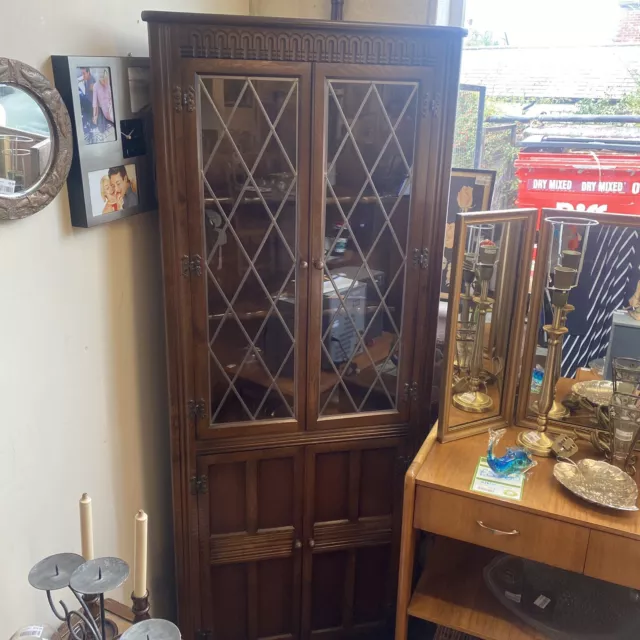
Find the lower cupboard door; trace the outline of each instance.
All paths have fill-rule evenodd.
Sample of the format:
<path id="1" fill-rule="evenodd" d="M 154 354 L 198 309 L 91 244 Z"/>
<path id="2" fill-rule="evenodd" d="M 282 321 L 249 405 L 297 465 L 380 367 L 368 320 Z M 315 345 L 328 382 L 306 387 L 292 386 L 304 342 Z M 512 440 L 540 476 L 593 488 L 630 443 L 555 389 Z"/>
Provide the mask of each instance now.
<path id="1" fill-rule="evenodd" d="M 304 636 L 314 638 L 343 638 L 347 637 L 390 638 L 394 636 L 391 617 L 390 588 L 390 574 L 393 569 L 392 545 L 385 545 L 314 552 L 310 554 L 310 604 L 305 622 L 306 632 Z"/>
<path id="2" fill-rule="evenodd" d="M 213 631 L 213 640 L 293 639 L 299 637 L 299 610 L 300 576 L 299 563 L 295 556 L 267 558 L 251 562 L 215 565 L 210 566 L 210 601 L 204 603 L 204 615 L 208 628 Z"/>

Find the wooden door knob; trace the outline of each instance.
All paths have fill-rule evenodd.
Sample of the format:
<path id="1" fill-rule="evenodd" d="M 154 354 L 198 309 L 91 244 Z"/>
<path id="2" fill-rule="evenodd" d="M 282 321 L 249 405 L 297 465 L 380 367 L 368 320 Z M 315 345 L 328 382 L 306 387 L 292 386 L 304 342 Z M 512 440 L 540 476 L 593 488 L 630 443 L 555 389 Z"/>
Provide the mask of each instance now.
<path id="1" fill-rule="evenodd" d="M 300 260 L 299 265 L 301 269 L 307 269 L 309 265 L 307 261 L 304 260 Z"/>
<path id="2" fill-rule="evenodd" d="M 302 543 L 300 540 L 296 540 L 294 543 L 294 548 L 297 549 L 301 549 L 302 547 Z"/>
<path id="3" fill-rule="evenodd" d="M 308 544 L 311 549 L 313 549 L 315 547 L 315 543 L 314 539 L 310 539 Z"/>
<path id="4" fill-rule="evenodd" d="M 323 260 L 319 259 L 314 259 L 313 261 L 313 265 L 317 270 L 321 270 L 323 269 L 325 264 Z"/>

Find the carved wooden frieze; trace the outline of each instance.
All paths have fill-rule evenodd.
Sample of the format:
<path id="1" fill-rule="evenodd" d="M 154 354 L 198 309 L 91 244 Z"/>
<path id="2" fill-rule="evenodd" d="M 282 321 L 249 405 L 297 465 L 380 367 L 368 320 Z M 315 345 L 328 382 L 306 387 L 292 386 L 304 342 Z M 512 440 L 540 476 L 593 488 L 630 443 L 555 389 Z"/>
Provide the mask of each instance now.
<path id="1" fill-rule="evenodd" d="M 366 64 L 380 65 L 431 66 L 435 64 L 433 39 L 411 35 L 376 32 L 341 33 L 321 30 L 293 31 L 270 29 L 205 26 L 201 27 L 181 27 L 179 43 L 180 56 L 184 58 L 209 58 L 224 59 Z"/>
<path id="2" fill-rule="evenodd" d="M 0 83 L 14 85 L 28 92 L 39 104 L 47 114 L 51 130 L 51 146 L 52 160 L 45 176 L 33 190 L 27 190 L 23 196 L 0 198 L 0 220 L 23 218 L 36 212 L 47 206 L 60 191 L 66 180 L 71 166 L 73 142 L 71 124 L 67 109 L 59 93 L 42 74 L 30 66 L 13 59 L 0 58 Z"/>

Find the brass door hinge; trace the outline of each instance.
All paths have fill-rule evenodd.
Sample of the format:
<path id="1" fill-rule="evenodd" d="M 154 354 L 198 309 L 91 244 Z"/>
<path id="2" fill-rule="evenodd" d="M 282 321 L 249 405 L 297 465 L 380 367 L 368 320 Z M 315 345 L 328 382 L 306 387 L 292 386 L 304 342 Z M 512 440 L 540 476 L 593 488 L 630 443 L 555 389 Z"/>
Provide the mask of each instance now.
<path id="1" fill-rule="evenodd" d="M 181 87 L 177 84 L 172 90 L 172 100 L 175 111 L 179 113 L 182 112 L 183 97 L 183 93 Z"/>
<path id="2" fill-rule="evenodd" d="M 203 419 L 205 416 L 205 412 L 206 408 L 204 398 L 197 401 L 189 400 L 187 404 L 188 408 L 188 414 L 190 418 L 198 420 L 199 419 Z"/>
<path id="3" fill-rule="evenodd" d="M 420 253 L 419 264 L 421 269 L 426 269 L 428 268 L 429 256 L 429 249 L 427 248 L 423 248 L 421 254 Z"/>
<path id="4" fill-rule="evenodd" d="M 206 475 L 201 475 L 200 477 L 192 476 L 190 479 L 190 486 L 191 494 L 195 495 L 198 494 L 208 494 L 208 480 Z"/>
<path id="5" fill-rule="evenodd" d="M 416 400 L 418 399 L 418 386 L 416 381 L 411 383 L 405 383 L 403 393 L 405 401 L 408 401 L 409 399 Z"/>
<path id="6" fill-rule="evenodd" d="M 412 256 L 413 267 L 415 268 L 428 269 L 429 253 L 429 248 L 415 248 L 413 251 L 413 258 Z"/>
<path id="7" fill-rule="evenodd" d="M 181 258 L 181 273 L 184 278 L 189 277 L 191 273 L 197 276 L 202 276 L 202 259 L 200 255 L 196 254 L 192 259 L 190 256 L 184 255 Z"/>

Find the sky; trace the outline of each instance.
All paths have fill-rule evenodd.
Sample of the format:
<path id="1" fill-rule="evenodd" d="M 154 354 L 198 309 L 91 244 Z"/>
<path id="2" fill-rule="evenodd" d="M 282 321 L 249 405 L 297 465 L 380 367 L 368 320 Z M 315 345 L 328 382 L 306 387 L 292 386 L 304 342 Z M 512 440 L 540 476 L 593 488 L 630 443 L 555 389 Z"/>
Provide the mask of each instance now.
<path id="1" fill-rule="evenodd" d="M 555 46 L 585 44 L 604 44 L 612 42 L 621 13 L 618 0 L 536 0 L 532 2 L 524 2 L 520 0 L 466 0 L 466 27 L 482 32 L 491 31 L 495 39 L 502 41 L 505 31 L 511 46 Z"/>

